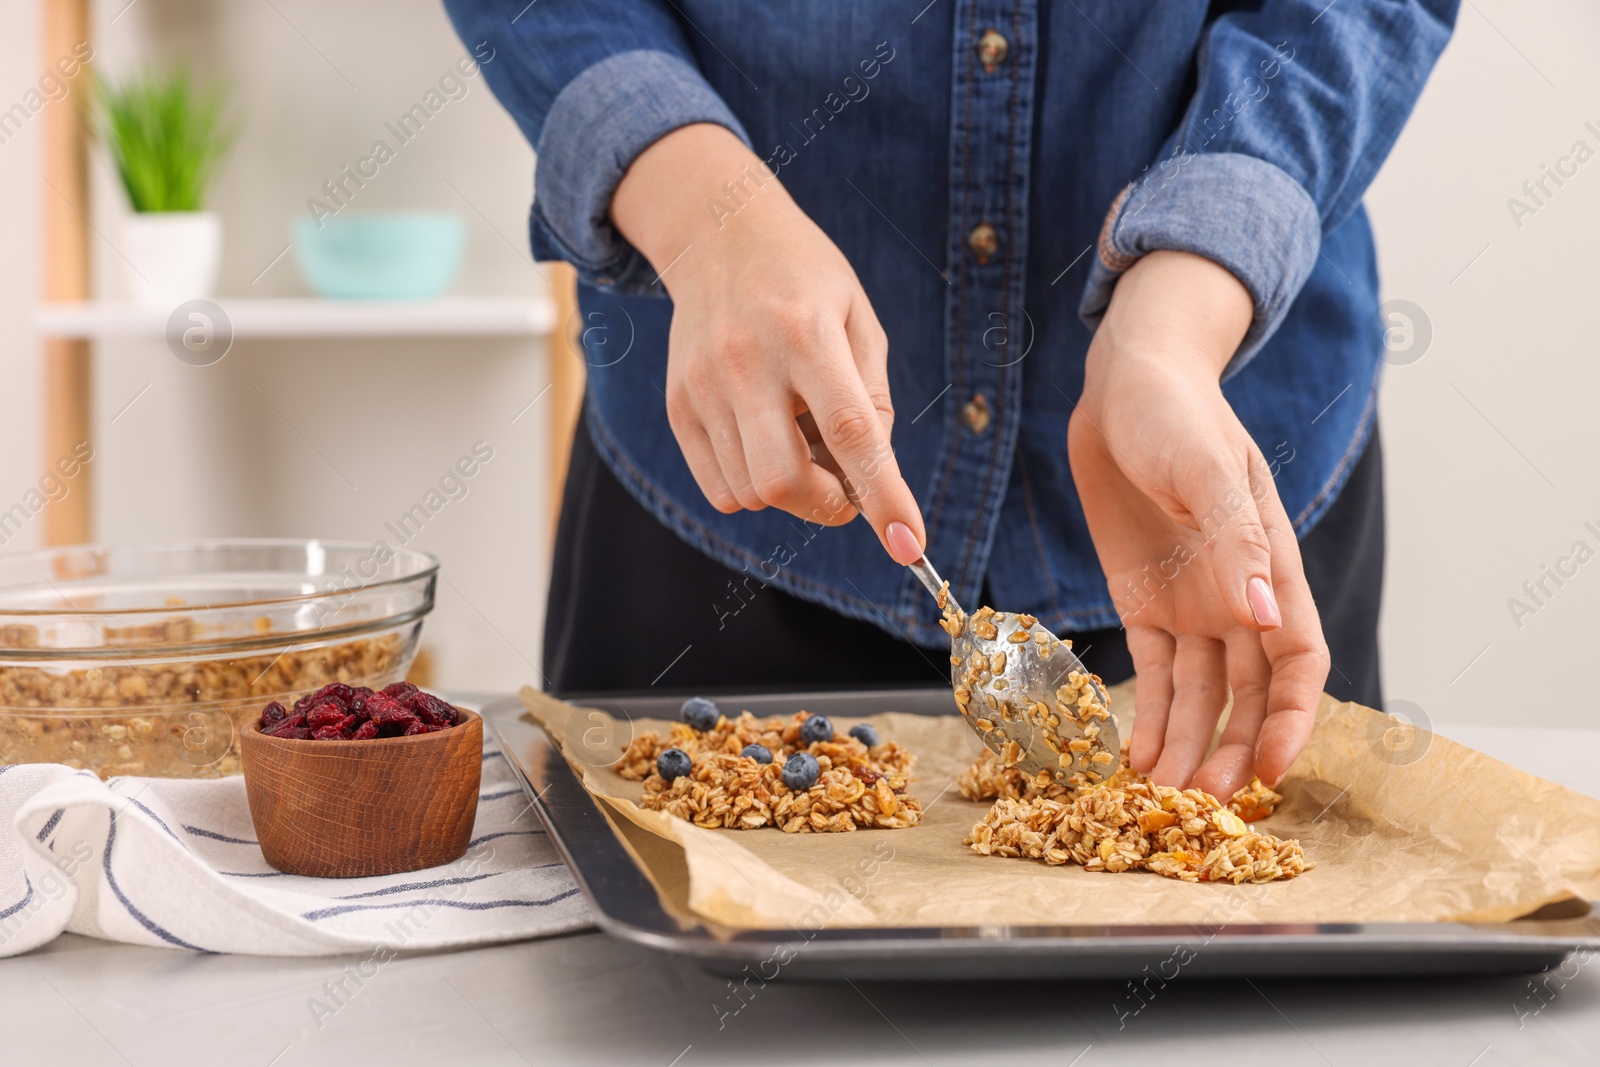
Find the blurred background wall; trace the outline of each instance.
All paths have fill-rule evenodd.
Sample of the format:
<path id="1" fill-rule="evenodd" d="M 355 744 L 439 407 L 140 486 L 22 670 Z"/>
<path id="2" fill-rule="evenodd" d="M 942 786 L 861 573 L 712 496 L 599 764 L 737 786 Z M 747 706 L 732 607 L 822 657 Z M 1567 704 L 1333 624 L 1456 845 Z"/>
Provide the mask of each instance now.
<path id="1" fill-rule="evenodd" d="M 495 456 L 410 543 L 444 559 L 437 607 L 423 634 L 442 683 L 506 690 L 536 677 L 548 545 L 545 410 L 526 407 L 548 383 L 543 342 L 526 338 L 242 340 L 214 367 L 191 367 L 174 358 L 161 339 L 98 342 L 95 359 L 97 538 L 117 542 L 205 536 L 305 536 L 399 543 L 384 527 L 410 509 L 477 440 L 489 443 Z M 112 80 L 149 63 L 182 62 L 231 86 L 242 133 L 210 200 L 226 224 L 219 296 L 307 296 L 288 245 L 292 220 L 307 215 L 306 202 L 381 139 L 398 144 L 387 129 L 467 53 L 434 0 L 382 2 L 111 0 L 93 3 L 95 68 Z M 527 252 L 526 219 L 532 186 L 532 153 L 479 74 L 358 191 L 351 210 L 443 210 L 465 215 L 471 229 L 456 294 L 536 294 L 546 283 Z M 32 406 L 37 358 L 30 326 L 37 258 L 29 206 L 41 195 L 34 128 L 0 148 L 4 238 L 4 372 L 21 409 Z M 128 209 L 113 169 L 98 149 L 91 157 L 96 294 L 113 299 L 127 294 L 118 233 Z M 38 430 L 31 418 L 6 425 L 0 500 L 12 501 L 39 477 Z M 31 13 L 7 17 L 4 92 L 18 96 L 38 75 L 38 38 Z"/>
<path id="2" fill-rule="evenodd" d="M 1380 416 L 1387 449 L 1389 555 L 1383 630 L 1386 697 L 1411 701 L 1436 722 L 1513 720 L 1568 725 L 1600 725 L 1590 672 L 1600 617 L 1600 556 L 1532 602 L 1522 586 L 1537 582 L 1582 540 L 1600 553 L 1600 475 L 1594 457 L 1600 377 L 1596 340 L 1600 184 L 1600 7 L 1576 1 L 1470 0 L 1462 5 L 1457 32 L 1370 196 L 1386 299 L 1411 301 L 1425 313 L 1433 336 L 1421 356 L 1397 352 L 1384 382 Z M 1509 198 L 1533 205 L 1523 186 L 1558 166 L 1581 139 L 1596 156 L 1558 187 L 1548 179 L 1535 214 L 1513 218 Z M 1536 609 L 1515 619 L 1507 602 L 1514 596 Z"/>
<path id="3" fill-rule="evenodd" d="M 1390 547 L 1383 633 L 1388 694 L 1437 724 L 1513 719 L 1573 726 L 1596 720 L 1588 670 L 1600 607 L 1600 555 L 1557 584 L 1544 576 L 1582 540 L 1600 554 L 1600 479 L 1593 455 L 1600 363 L 1595 357 L 1596 232 L 1600 232 L 1600 157 L 1532 203 L 1524 189 L 1583 141 L 1600 152 L 1600 8 L 1573 0 L 1471 0 L 1411 123 L 1369 195 L 1388 298 L 1402 303 L 1381 409 L 1387 454 Z M 535 677 L 548 549 L 546 414 L 534 400 L 549 380 L 540 341 L 470 340 L 242 341 L 216 367 L 187 367 L 156 341 L 101 342 L 95 355 L 96 499 L 100 538 L 113 541 L 250 534 L 375 539 L 478 440 L 490 442 L 496 458 L 412 542 L 444 558 L 439 607 L 427 630 L 441 685 L 507 689 Z M 275 261 L 306 201 L 465 54 L 436 0 L 138 0 L 95 3 L 96 68 L 114 76 L 150 59 L 181 58 L 232 83 L 244 132 L 217 185 L 212 206 L 226 218 L 222 296 L 304 294 L 290 254 Z M 472 229 L 458 293 L 535 294 L 546 284 L 527 256 L 525 230 L 533 156 L 478 76 L 358 195 L 357 209 L 431 208 L 464 213 Z M 0 421 L 0 502 L 18 500 L 54 458 L 39 455 L 36 336 L 38 117 L 0 149 L 0 378 L 11 401 Z M 123 295 L 117 233 L 126 209 L 105 159 L 92 161 L 97 294 Z M 40 75 L 36 1 L 10 5 L 0 43 L 0 100 L 17 99 Z M 1511 196 L 1536 209 L 1513 219 Z M 1522 587 L 1546 579 L 1537 604 Z M 11 546 L 32 544 L 37 520 Z M 1533 609 L 1513 618 L 1510 597 Z"/>

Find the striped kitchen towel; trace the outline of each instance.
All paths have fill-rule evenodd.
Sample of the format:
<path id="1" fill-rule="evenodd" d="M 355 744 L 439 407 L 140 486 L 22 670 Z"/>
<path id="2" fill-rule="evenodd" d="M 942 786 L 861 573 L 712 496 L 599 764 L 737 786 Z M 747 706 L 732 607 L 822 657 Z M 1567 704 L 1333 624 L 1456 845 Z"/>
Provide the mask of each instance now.
<path id="1" fill-rule="evenodd" d="M 117 941 L 195 951 L 300 956 L 447 948 L 552 935 L 589 926 L 589 914 L 574 881 L 547 837 L 495 739 L 486 736 L 479 804 L 471 846 L 460 860 L 445 866 L 399 875 L 345 879 L 321 879 L 281 874 L 267 864 L 255 839 L 242 779 L 188 780 L 124 777 L 102 781 L 90 772 L 54 764 L 0 765 L 0 956 L 17 955 L 68 932 Z"/>

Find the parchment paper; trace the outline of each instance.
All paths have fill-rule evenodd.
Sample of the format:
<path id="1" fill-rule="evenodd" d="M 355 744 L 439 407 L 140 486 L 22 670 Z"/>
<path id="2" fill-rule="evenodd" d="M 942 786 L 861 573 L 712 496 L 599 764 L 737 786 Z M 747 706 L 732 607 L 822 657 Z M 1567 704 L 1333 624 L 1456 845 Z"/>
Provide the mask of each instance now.
<path id="1" fill-rule="evenodd" d="M 886 713 L 859 720 L 832 715 L 839 732 L 862 720 L 918 756 L 910 790 L 923 801 L 925 820 L 911 829 L 792 835 L 776 830 L 710 830 L 636 805 L 641 783 L 625 780 L 608 768 L 636 733 L 668 728 L 657 720 L 620 720 L 524 688 L 521 699 L 591 790 L 638 840 L 637 827 L 678 849 L 632 848 L 649 875 L 697 916 L 727 927 L 975 926 L 1092 924 L 1508 921 L 1561 901 L 1600 899 L 1600 802 L 1367 708 L 1323 696 L 1312 741 L 1280 788 L 1286 802 L 1257 828 L 1283 838 L 1298 838 L 1317 867 L 1295 879 L 1261 885 L 1190 884 L 1145 872 L 1099 873 L 1019 859 L 977 856 L 960 842 L 989 806 L 963 799 L 952 784 L 981 748 L 960 717 Z M 1110 693 L 1121 736 L 1130 736 L 1133 702 L 1131 681 Z"/>

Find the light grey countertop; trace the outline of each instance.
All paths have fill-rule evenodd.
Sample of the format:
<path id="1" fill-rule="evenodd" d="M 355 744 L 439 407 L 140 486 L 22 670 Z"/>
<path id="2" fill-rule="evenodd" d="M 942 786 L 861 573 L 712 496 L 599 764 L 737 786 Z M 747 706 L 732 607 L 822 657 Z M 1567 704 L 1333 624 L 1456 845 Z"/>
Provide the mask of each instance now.
<path id="1" fill-rule="evenodd" d="M 479 949 L 399 958 L 380 966 L 337 1013 L 316 1023 L 307 1003 L 357 958 L 302 959 L 219 956 L 119 945 L 69 935 L 32 954 L 0 962 L 0 1064 L 275 1067 L 612 1063 L 685 1067 L 709 1063 L 1016 1064 L 1094 1067 L 1100 1064 L 1431 1064 L 1458 1066 L 1600 1063 L 1600 966 L 1573 956 L 1560 970 L 1537 976 L 1437 979 L 1175 981 L 1129 1016 L 1127 983 L 1092 979 L 1068 984 L 770 984 L 718 1027 L 726 983 L 685 963 L 592 933 Z M 1532 730 L 1445 726 L 1439 732 L 1592 795 L 1600 795 L 1600 730 Z"/>

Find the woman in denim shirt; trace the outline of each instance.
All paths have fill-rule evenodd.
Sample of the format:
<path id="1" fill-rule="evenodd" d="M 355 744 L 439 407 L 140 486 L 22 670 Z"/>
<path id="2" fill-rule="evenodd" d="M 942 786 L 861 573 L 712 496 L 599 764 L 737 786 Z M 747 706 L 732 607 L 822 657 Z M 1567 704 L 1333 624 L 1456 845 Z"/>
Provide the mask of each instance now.
<path id="1" fill-rule="evenodd" d="M 1376 625 L 1382 566 L 1382 471 L 1373 418 L 1383 340 L 1372 238 L 1360 197 L 1394 141 L 1453 25 L 1457 0 L 1163 0 L 941 0 L 867 4 L 822 0 L 445 0 L 463 40 L 492 56 L 484 73 L 538 154 L 530 232 L 535 253 L 577 265 L 588 388 L 558 533 L 544 663 L 555 690 L 939 681 L 948 670 L 934 604 L 902 565 L 928 550 L 962 602 L 1031 613 L 1065 636 L 1109 682 L 1139 672 L 1132 764 L 1158 781 L 1229 795 L 1254 773 L 1277 782 L 1310 736 L 1319 691 L 1379 703 Z M 1229 693 L 1235 706 L 1217 752 L 1204 754 Z"/>

